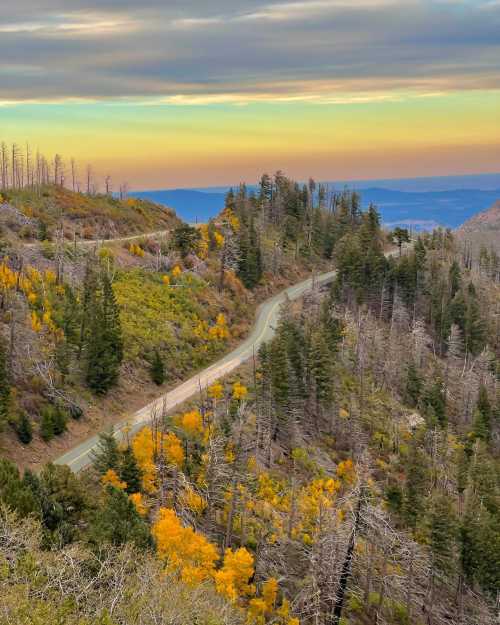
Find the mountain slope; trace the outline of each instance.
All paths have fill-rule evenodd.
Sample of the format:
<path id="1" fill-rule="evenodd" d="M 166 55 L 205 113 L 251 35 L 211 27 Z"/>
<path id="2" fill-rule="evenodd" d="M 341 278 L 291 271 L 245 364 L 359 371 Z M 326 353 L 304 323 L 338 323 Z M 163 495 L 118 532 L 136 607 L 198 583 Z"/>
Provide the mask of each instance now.
<path id="1" fill-rule="evenodd" d="M 457 231 L 457 236 L 461 241 L 469 243 L 475 256 L 477 255 L 482 247 L 493 248 L 497 253 L 500 252 L 500 200 L 498 200 L 487 210 L 477 214 L 463 224 Z"/>

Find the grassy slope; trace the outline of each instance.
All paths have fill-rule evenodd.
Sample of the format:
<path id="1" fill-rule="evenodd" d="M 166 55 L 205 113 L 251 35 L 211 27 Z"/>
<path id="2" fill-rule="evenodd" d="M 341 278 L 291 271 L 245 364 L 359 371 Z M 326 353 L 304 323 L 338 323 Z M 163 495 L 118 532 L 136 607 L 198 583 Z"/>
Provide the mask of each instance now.
<path id="1" fill-rule="evenodd" d="M 75 193 L 62 187 L 46 186 L 38 193 L 28 189 L 3 191 L 2 195 L 3 201 L 8 202 L 34 221 L 32 229 L 26 228 L 21 234 L 28 238 L 37 236 L 37 223 L 41 221 L 47 225 L 49 233 L 53 231 L 58 220 L 62 218 L 65 234 L 71 240 L 76 232 L 79 237 L 87 239 L 98 238 L 109 238 L 172 228 L 180 222 L 172 210 L 149 201 L 132 198 L 121 200 L 105 195 L 88 196 L 80 193 Z"/>

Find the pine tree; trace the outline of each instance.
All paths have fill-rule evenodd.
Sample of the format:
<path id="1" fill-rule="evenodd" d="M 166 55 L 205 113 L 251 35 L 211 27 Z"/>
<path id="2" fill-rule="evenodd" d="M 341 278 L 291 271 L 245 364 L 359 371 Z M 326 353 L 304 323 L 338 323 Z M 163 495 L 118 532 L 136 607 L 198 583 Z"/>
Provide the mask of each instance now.
<path id="1" fill-rule="evenodd" d="M 99 441 L 94 452 L 92 452 L 92 459 L 94 467 L 99 474 L 104 475 L 108 470 L 112 469 L 116 470 L 119 464 L 120 454 L 118 444 L 112 428 L 107 432 L 103 432 L 98 435 Z"/>
<path id="2" fill-rule="evenodd" d="M 447 423 L 446 403 L 443 384 L 442 380 L 438 378 L 430 388 L 428 388 L 425 394 L 424 401 L 426 407 L 426 411 L 431 421 L 434 421 L 442 427 L 445 427 Z"/>
<path id="3" fill-rule="evenodd" d="M 149 549 L 152 545 L 152 538 L 148 526 L 138 513 L 134 504 L 122 490 L 109 486 L 106 490 L 103 506 L 97 510 L 92 520 L 88 533 L 90 542 L 97 547 L 106 544 L 118 546 L 128 542 L 134 543 L 140 549 Z"/>
<path id="4" fill-rule="evenodd" d="M 332 396 L 332 357 L 328 347 L 328 342 L 323 332 L 319 331 L 312 334 L 309 355 L 309 367 L 310 375 L 314 390 L 316 403 L 317 407 L 331 400 Z"/>
<path id="5" fill-rule="evenodd" d="M 151 364 L 150 372 L 152 380 L 156 385 L 160 386 L 164 383 L 166 378 L 165 371 L 164 363 L 158 350 L 155 350 Z"/>
<path id="6" fill-rule="evenodd" d="M 476 438 L 479 438 L 486 442 L 490 441 L 491 435 L 491 405 L 489 400 L 487 391 L 484 385 L 481 385 L 474 415 L 473 433 Z"/>
<path id="7" fill-rule="evenodd" d="M 409 526 L 415 528 L 419 519 L 422 517 L 424 509 L 424 496 L 427 480 L 426 462 L 425 457 L 418 447 L 416 441 L 413 441 L 410 447 L 407 463 L 407 470 L 406 483 L 403 506 L 403 514 Z"/>
<path id="8" fill-rule="evenodd" d="M 432 556 L 432 566 L 439 571 L 445 573 L 449 572 L 453 556 L 455 540 L 456 525 L 455 516 L 451 505 L 449 496 L 443 494 L 436 497 L 432 505 L 429 521 L 430 547 Z"/>
<path id="9" fill-rule="evenodd" d="M 474 285 L 470 282 L 467 292 L 467 298 L 465 315 L 464 332 L 465 343 L 467 351 L 475 355 L 479 353 L 483 349 L 485 341 L 485 327 L 478 304 L 476 291 Z"/>
<path id="10" fill-rule="evenodd" d="M 46 443 L 53 439 L 55 434 L 54 429 L 53 415 L 50 407 L 45 407 L 41 414 L 40 433 L 42 438 Z"/>
<path id="11" fill-rule="evenodd" d="M 415 408 L 419 403 L 421 395 L 423 384 L 422 378 L 419 374 L 416 366 L 413 360 L 408 363 L 404 394 L 405 400 L 408 405 Z"/>
<path id="12" fill-rule="evenodd" d="M 9 415 L 10 403 L 10 387 L 9 374 L 7 364 L 7 358 L 4 341 L 0 337 L 0 428 L 7 420 Z"/>
<path id="13" fill-rule="evenodd" d="M 452 266 L 451 264 L 449 272 L 450 292 L 450 297 L 453 298 L 457 292 L 461 289 L 461 273 L 460 268 L 457 261 L 453 261 Z"/>
<path id="14" fill-rule="evenodd" d="M 32 441 L 33 431 L 31 421 L 25 411 L 22 411 L 17 423 L 16 430 L 17 435 L 21 443 L 27 445 Z"/>
<path id="15" fill-rule="evenodd" d="M 101 278 L 102 286 L 100 297 L 96 298 L 87 349 L 87 372 L 86 377 L 87 383 L 92 390 L 98 394 L 104 394 L 117 383 L 121 363 L 123 359 L 123 348 L 119 310 L 110 281 L 106 274 Z"/>
<path id="16" fill-rule="evenodd" d="M 141 491 L 141 487 L 142 473 L 136 461 L 135 457 L 131 448 L 128 447 L 123 451 L 120 463 L 119 472 L 120 480 L 127 484 L 126 493 L 133 494 Z"/>
<path id="17" fill-rule="evenodd" d="M 54 434 L 57 436 L 61 435 L 66 429 L 68 416 L 65 410 L 61 406 L 57 405 L 52 407 L 51 406 L 53 428 L 54 430 Z"/>

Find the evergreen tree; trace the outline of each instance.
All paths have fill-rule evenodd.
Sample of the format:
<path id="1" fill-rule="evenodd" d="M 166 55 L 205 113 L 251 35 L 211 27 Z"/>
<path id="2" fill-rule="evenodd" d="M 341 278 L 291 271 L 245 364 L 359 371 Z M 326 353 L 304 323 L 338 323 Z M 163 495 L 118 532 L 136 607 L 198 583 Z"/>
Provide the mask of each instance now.
<path id="1" fill-rule="evenodd" d="M 101 280 L 102 286 L 100 296 L 96 298 L 87 349 L 87 372 L 86 377 L 87 383 L 92 390 L 98 394 L 104 394 L 117 383 L 120 367 L 123 357 L 123 349 L 119 311 L 110 280 L 107 275 L 103 275 Z"/>
<path id="2" fill-rule="evenodd" d="M 107 543 L 111 545 L 118 546 L 128 542 L 134 543 L 140 549 L 149 549 L 152 545 L 152 538 L 148 526 L 138 513 L 134 504 L 124 492 L 111 486 L 107 486 L 103 504 L 95 513 L 92 519 L 88 533 L 88 540 L 97 548 Z"/>
<path id="3" fill-rule="evenodd" d="M 485 341 L 485 327 L 478 304 L 476 291 L 474 285 L 470 282 L 467 292 L 467 299 L 465 315 L 464 330 L 464 335 L 466 350 L 476 355 L 483 349 Z"/>
<path id="4" fill-rule="evenodd" d="M 23 483 L 20 477 L 18 468 L 8 460 L 0 458 L 0 501 L 16 512 L 24 518 L 31 514 L 39 516 L 40 511 L 37 499 L 28 484 Z"/>
<path id="5" fill-rule="evenodd" d="M 413 441 L 410 447 L 407 463 L 407 471 L 406 482 L 403 505 L 403 514 L 408 524 L 411 528 L 415 528 L 419 519 L 423 516 L 424 509 L 424 498 L 427 482 L 426 459 L 422 452 L 418 447 L 416 441 Z"/>
<path id="6" fill-rule="evenodd" d="M 3 340 L 0 336 L 0 428 L 7 420 L 9 415 L 10 403 L 10 384 L 5 345 Z"/>
<path id="7" fill-rule="evenodd" d="M 315 395 L 316 406 L 323 405 L 332 398 L 332 357 L 328 347 L 328 342 L 325 337 L 323 332 L 319 331 L 312 333 L 309 357 L 309 366 L 311 379 Z"/>
<path id="8" fill-rule="evenodd" d="M 131 448 L 129 446 L 123 451 L 119 467 L 119 474 L 120 480 L 126 483 L 127 485 L 126 491 L 130 494 L 140 492 L 141 488 L 141 484 L 142 474 Z"/>
<path id="9" fill-rule="evenodd" d="M 407 229 L 399 228 L 401 227 L 396 227 L 392 233 L 392 237 L 393 241 L 397 244 L 399 251 L 399 257 L 402 253 L 402 247 L 403 243 L 408 243 L 410 240 L 409 233 Z"/>
<path id="10" fill-rule="evenodd" d="M 479 438 L 486 442 L 490 441 L 491 435 L 491 406 L 486 388 L 482 385 L 481 385 L 474 415 L 473 431 L 475 438 Z"/>
<path id="11" fill-rule="evenodd" d="M 453 261 L 449 271 L 450 292 L 450 296 L 452 299 L 459 290 L 460 290 L 461 286 L 461 273 L 460 268 L 457 261 Z"/>
<path id="12" fill-rule="evenodd" d="M 16 428 L 16 432 L 20 442 L 26 445 L 32 441 L 33 432 L 32 425 L 31 421 L 25 411 L 22 411 L 19 417 Z"/>
<path id="13" fill-rule="evenodd" d="M 61 435 L 65 431 L 66 431 L 68 416 L 65 410 L 59 405 L 54 405 L 56 406 L 51 407 L 53 428 L 55 436 Z"/>
<path id="14" fill-rule="evenodd" d="M 92 459 L 94 467 L 99 474 L 103 475 L 110 469 L 116 470 L 119 465 L 120 457 L 119 447 L 112 427 L 109 431 L 100 433 L 98 437 L 99 441 L 95 449 L 92 453 Z"/>
<path id="15" fill-rule="evenodd" d="M 434 421 L 442 427 L 445 427 L 447 423 L 446 406 L 445 394 L 442 380 L 438 378 L 427 390 L 425 394 L 424 401 L 426 412 L 432 422 Z"/>
<path id="16" fill-rule="evenodd" d="M 412 407 L 416 407 L 419 403 L 423 386 L 423 382 L 422 378 L 419 374 L 416 366 L 413 360 L 408 363 L 404 393 L 404 397 L 407 404 Z"/>
<path id="17" fill-rule="evenodd" d="M 181 224 L 174 230 L 172 238 L 174 248 L 180 252 L 182 258 L 186 257 L 190 254 L 196 252 L 201 236 L 199 230 L 187 224 Z"/>
<path id="18" fill-rule="evenodd" d="M 40 426 L 40 436 L 46 443 L 53 439 L 55 434 L 54 429 L 53 414 L 51 409 L 47 406 L 42 410 Z"/>
<path id="19" fill-rule="evenodd" d="M 152 380 L 156 385 L 160 386 L 164 383 L 166 378 L 165 371 L 164 363 L 158 350 L 155 350 L 151 364 L 150 372 Z"/>
<path id="20" fill-rule="evenodd" d="M 455 540 L 456 524 L 454 513 L 451 505 L 449 496 L 445 495 L 438 495 L 433 502 L 431 509 L 429 523 L 430 545 L 432 560 L 433 571 L 438 570 L 444 573 L 449 572 L 453 557 Z"/>

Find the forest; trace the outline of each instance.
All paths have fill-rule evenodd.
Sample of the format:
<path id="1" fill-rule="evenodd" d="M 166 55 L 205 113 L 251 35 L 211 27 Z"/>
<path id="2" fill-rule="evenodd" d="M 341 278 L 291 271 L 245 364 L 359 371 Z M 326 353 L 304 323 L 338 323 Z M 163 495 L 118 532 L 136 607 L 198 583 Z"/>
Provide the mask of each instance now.
<path id="1" fill-rule="evenodd" d="M 0 620 L 14 624 L 150 625 L 166 622 L 176 625 L 373 625 L 493 625 L 497 618 L 500 583 L 500 427 L 498 311 L 499 287 L 495 274 L 470 259 L 451 231 L 439 229 L 411 241 L 407 230 L 384 231 L 375 206 L 363 211 L 356 192 L 332 190 L 311 180 L 304 186 L 279 173 L 262 177 L 255 193 L 243 185 L 229 192 L 219 217 L 197 229 L 174 221 L 167 241 L 139 240 L 83 250 L 59 241 L 53 224 L 36 245 L 52 250 L 52 259 L 40 252 L 29 265 L 7 224 L 3 234 L 6 248 L 0 269 L 3 348 L 0 353 L 0 409 L 6 437 L 10 430 L 27 450 L 34 437 L 47 441 L 63 436 L 68 423 L 86 422 L 89 403 L 106 401 L 137 376 L 140 386 L 159 387 L 212 360 L 243 334 L 256 304 L 280 284 L 334 267 L 337 276 L 328 287 L 315 286 L 300 302 L 285 302 L 275 336 L 236 372 L 204 389 L 174 415 L 159 409 L 149 425 L 119 444 L 111 428 L 101 433 L 91 469 L 76 476 L 66 467 L 49 463 L 34 470 L 0 459 Z M 21 349 L 18 326 L 32 339 Z M 25 355 L 31 355 L 28 385 Z"/>

